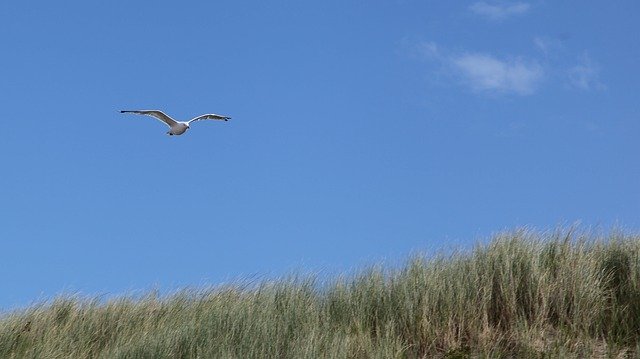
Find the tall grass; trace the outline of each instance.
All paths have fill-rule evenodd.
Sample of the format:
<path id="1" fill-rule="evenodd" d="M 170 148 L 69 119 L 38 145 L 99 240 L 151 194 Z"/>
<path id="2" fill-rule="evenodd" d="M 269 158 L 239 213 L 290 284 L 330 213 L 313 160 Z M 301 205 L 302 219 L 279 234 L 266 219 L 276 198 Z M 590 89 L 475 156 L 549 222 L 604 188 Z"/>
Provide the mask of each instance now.
<path id="1" fill-rule="evenodd" d="M 151 294 L 143 298 L 122 298 L 106 301 L 64 297 L 19 311 L 6 313 L 0 317 L 0 358 L 390 358 L 539 357 L 640 357 L 640 237 L 617 232 L 599 235 L 561 231 L 542 233 L 516 231 L 495 236 L 491 242 L 468 251 L 427 257 L 414 257 L 401 269 L 371 268 L 354 277 L 335 278 L 328 283 L 319 283 L 313 278 L 292 278 L 249 285 L 238 284 L 201 291 L 186 291 L 166 297 Z"/>

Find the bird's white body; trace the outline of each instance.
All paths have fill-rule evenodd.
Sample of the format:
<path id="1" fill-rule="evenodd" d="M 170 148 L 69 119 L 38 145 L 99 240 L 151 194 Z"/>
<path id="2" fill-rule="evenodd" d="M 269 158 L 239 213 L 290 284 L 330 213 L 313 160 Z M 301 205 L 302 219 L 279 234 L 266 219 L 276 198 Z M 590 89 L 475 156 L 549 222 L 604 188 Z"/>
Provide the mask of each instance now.
<path id="1" fill-rule="evenodd" d="M 166 124 L 170 128 L 166 135 L 181 135 L 187 131 L 190 127 L 190 124 L 193 122 L 206 119 L 228 121 L 230 117 L 221 115 L 213 114 L 206 114 L 198 116 L 188 121 L 177 121 L 165 114 L 161 111 L 157 110 L 122 110 L 121 113 L 131 113 L 145 115 L 153 117 L 161 121 Z"/>
<path id="2" fill-rule="evenodd" d="M 172 135 L 180 135 L 186 132 L 190 127 L 186 122 L 178 122 L 174 125 L 170 126 L 170 128 L 167 134 Z"/>

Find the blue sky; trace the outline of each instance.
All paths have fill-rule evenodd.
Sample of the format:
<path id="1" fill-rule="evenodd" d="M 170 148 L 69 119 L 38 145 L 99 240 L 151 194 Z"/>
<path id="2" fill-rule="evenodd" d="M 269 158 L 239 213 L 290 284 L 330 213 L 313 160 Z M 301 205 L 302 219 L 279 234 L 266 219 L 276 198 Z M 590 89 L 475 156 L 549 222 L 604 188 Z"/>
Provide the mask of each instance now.
<path id="1" fill-rule="evenodd" d="M 380 261 L 399 262 L 412 253 L 470 245 L 497 231 L 525 225 L 545 229 L 578 221 L 586 226 L 639 228 L 640 140 L 640 48 L 637 0 L 612 4 L 585 2 L 400 1 L 244 2 L 235 1 L 174 3 L 145 1 L 3 2 L 0 6 L 0 85 L 3 124 L 0 142 L 0 241 L 0 309 L 21 306 L 65 292 L 108 296 L 154 288 L 166 290 L 188 286 L 214 285 L 237 278 L 278 276 L 293 271 L 333 273 Z M 182 120 L 210 111 L 234 117 L 230 122 L 198 121 L 186 135 L 169 138 L 162 123 L 146 117 L 119 114 L 120 109 L 159 109 Z"/>

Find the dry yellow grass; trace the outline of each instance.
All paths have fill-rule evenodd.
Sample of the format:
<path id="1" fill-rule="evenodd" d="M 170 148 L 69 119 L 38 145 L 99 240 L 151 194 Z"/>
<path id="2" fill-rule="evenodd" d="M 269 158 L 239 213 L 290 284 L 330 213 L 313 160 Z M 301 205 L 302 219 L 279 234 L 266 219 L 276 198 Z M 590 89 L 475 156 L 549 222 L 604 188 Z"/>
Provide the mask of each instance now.
<path id="1" fill-rule="evenodd" d="M 69 297 L 3 315 L 0 319 L 0 358 L 399 358 L 534 357 L 637 357 L 640 353 L 640 237 L 614 232 L 604 235 L 584 234 L 567 231 L 540 233 L 517 231 L 496 236 L 487 244 L 478 246 L 470 251 L 437 256 L 412 258 L 402 269 L 390 270 L 374 267 L 354 277 L 337 278 L 328 283 L 319 283 L 312 278 L 292 278 L 249 285 L 240 284 L 200 291 L 188 291 L 162 298 L 152 295 L 142 298 L 125 298 L 103 301 Z"/>

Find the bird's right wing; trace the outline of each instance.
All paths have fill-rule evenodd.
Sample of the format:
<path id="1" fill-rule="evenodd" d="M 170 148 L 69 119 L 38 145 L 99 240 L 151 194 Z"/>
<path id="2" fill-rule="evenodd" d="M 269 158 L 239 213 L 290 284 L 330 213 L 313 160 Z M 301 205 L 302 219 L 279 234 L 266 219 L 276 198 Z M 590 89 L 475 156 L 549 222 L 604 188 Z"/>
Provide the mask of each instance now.
<path id="1" fill-rule="evenodd" d="M 177 121 L 172 118 L 161 111 L 157 110 L 121 110 L 120 113 L 131 113 L 150 116 L 155 118 L 163 122 L 169 126 L 173 126 L 173 125 L 177 124 Z"/>
<path id="2" fill-rule="evenodd" d="M 195 121 L 204 120 L 218 120 L 227 121 L 232 118 L 231 117 L 215 114 L 206 114 L 195 117 L 187 122 L 190 124 Z"/>

